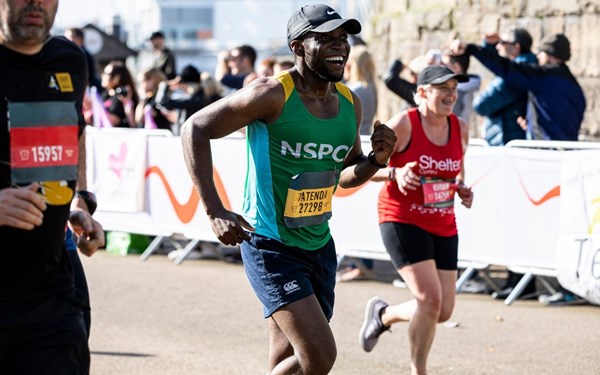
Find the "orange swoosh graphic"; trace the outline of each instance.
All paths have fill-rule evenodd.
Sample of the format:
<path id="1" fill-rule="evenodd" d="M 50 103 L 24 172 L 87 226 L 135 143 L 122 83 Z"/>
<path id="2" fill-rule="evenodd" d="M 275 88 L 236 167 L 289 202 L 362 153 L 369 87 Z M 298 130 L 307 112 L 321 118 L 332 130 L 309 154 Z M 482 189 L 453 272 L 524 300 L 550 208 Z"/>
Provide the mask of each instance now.
<path id="1" fill-rule="evenodd" d="M 496 164 L 483 173 L 483 174 L 469 185 L 470 189 L 471 188 L 477 185 L 494 170 L 496 169 L 498 165 Z"/>
<path id="2" fill-rule="evenodd" d="M 201 197 L 193 187 L 189 198 L 187 202 L 182 204 L 177 200 L 169 183 L 161 169 L 155 166 L 152 166 L 146 171 L 145 176 L 146 178 L 152 174 L 155 174 L 159 177 L 165 188 L 170 201 L 180 221 L 186 224 L 191 221 L 197 209 Z M 231 206 L 221 179 L 216 169 L 213 169 L 213 177 L 218 194 L 222 201 L 225 208 L 231 211 Z"/>
<path id="3" fill-rule="evenodd" d="M 560 196 L 560 185 L 554 187 L 545 194 L 538 200 L 535 200 L 529 193 L 521 176 L 517 170 L 517 175 L 519 179 L 521 187 L 529 201 L 536 206 L 539 206 L 549 200 Z"/>
<path id="4" fill-rule="evenodd" d="M 555 186 L 547 192 L 538 200 L 534 199 L 528 191 L 523 179 L 518 169 L 514 165 L 516 173 L 520 183 L 520 185 L 529 201 L 535 206 L 539 206 L 551 199 L 559 197 L 561 192 L 560 185 Z"/>

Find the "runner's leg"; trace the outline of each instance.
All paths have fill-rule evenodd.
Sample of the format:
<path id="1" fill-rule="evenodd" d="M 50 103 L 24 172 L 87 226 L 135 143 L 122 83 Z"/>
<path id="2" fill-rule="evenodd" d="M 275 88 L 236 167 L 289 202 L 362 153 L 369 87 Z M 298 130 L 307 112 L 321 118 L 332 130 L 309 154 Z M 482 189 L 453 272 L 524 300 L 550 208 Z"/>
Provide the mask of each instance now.
<path id="1" fill-rule="evenodd" d="M 426 374 L 427 362 L 428 355 L 432 345 L 436 330 L 436 325 L 440 317 L 442 305 L 442 288 L 434 260 L 428 260 L 403 267 L 398 271 L 416 299 L 416 306 L 408 329 L 411 352 L 411 364 L 412 374 Z"/>
<path id="2" fill-rule="evenodd" d="M 280 349 L 271 350 L 271 358 L 283 358 L 283 353 L 289 353 L 288 344 L 293 348 L 293 355 L 289 356 L 281 361 L 271 369 L 270 375 L 283 374 L 308 374 L 313 375 L 328 374 L 333 366 L 337 355 L 337 351 L 333 334 L 325 316 L 315 296 L 311 295 L 284 306 L 272 314 L 271 318 L 276 324 L 270 324 L 270 328 L 276 325 L 287 340 L 289 344 L 285 343 L 278 332 L 271 331 L 271 338 L 275 337 L 275 343 L 281 345 Z"/>
<path id="3" fill-rule="evenodd" d="M 272 371 L 279 363 L 288 358 L 294 355 L 294 351 L 289 341 L 285 335 L 281 330 L 273 318 L 269 318 L 268 322 L 269 322 L 270 349 L 269 356 L 269 371 Z"/>

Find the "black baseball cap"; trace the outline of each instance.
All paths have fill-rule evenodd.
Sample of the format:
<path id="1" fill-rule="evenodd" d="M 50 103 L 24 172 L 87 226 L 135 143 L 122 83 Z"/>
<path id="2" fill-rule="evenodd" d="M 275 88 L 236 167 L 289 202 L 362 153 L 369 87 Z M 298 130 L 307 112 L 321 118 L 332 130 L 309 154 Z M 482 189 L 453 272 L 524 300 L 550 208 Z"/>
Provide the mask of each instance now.
<path id="1" fill-rule="evenodd" d="M 309 32 L 325 33 L 330 32 L 342 26 L 344 27 L 349 34 L 359 34 L 362 28 L 360 24 L 356 19 L 343 19 L 335 10 L 328 6 L 323 4 L 314 4 L 310 5 L 306 5 L 292 15 L 288 22 L 287 31 L 288 47 L 293 40 L 300 38 Z"/>
<path id="2" fill-rule="evenodd" d="M 157 32 L 153 32 L 150 37 L 149 40 L 154 40 L 152 39 L 160 38 L 164 39 L 165 38 L 164 33 L 160 31 L 155 31 Z"/>
<path id="3" fill-rule="evenodd" d="M 200 83 L 201 81 L 201 77 L 200 73 L 194 66 L 190 65 L 186 65 L 182 70 L 180 74 L 179 74 L 181 82 L 184 83 Z"/>
<path id="4" fill-rule="evenodd" d="M 422 70 L 418 77 L 417 82 L 417 86 L 432 84 L 441 84 L 446 82 L 451 79 L 455 79 L 459 82 L 465 82 L 469 81 L 469 77 L 467 75 L 455 73 L 447 67 L 439 65 L 431 65 Z"/>

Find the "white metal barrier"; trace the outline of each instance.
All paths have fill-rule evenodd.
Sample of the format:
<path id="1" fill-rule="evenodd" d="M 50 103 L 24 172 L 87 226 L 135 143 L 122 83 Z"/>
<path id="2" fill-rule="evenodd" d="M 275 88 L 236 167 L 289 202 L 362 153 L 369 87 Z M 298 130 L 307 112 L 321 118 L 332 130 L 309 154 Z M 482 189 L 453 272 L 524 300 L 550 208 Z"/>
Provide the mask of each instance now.
<path id="1" fill-rule="evenodd" d="M 555 268 L 555 255 L 560 229 L 560 191 L 563 160 L 570 152 L 557 150 L 599 149 L 600 145 L 593 143 L 528 141 L 524 142 L 512 142 L 506 147 L 486 147 L 485 141 L 473 140 L 466 156 L 466 183 L 472 187 L 475 194 L 474 205 L 469 211 L 457 203 L 456 210 L 459 233 L 459 258 L 462 266 L 475 268 L 491 264 L 530 270 L 532 274 L 553 272 Z M 162 239 L 176 233 L 183 234 L 192 241 L 217 242 L 185 166 L 179 137 L 159 136 L 148 131 L 136 129 L 128 132 L 91 131 L 89 135 L 88 184 L 97 194 L 99 203 L 97 217 L 107 229 L 158 236 L 142 257 L 146 259 Z M 333 217 L 330 223 L 339 255 L 385 260 L 389 259 L 380 237 L 377 220 L 377 197 L 382 183 L 369 182 L 355 189 L 337 189 L 333 202 Z M 246 169 L 246 154 L 245 139 L 233 136 L 211 141 L 217 188 L 226 206 L 240 213 Z M 139 205 L 128 204 L 123 198 L 135 195 L 144 197 Z M 363 138 L 364 151 L 370 150 L 370 142 Z M 177 264 L 184 260 L 185 254 L 177 258 Z M 186 250 L 192 250 L 194 243 L 190 242 Z M 123 204 L 114 204 L 121 199 Z M 138 154 L 143 150 L 143 158 Z"/>
<path id="2" fill-rule="evenodd" d="M 523 276 L 506 299 L 505 304 L 509 305 L 517 299 L 532 278 L 536 277 L 549 291 L 553 290 L 544 277 L 550 277 L 554 278 L 558 276 L 557 269 L 560 265 L 556 258 L 560 240 L 564 235 L 561 225 L 561 213 L 564 209 L 564 190 L 563 175 L 571 167 L 565 167 L 565 162 L 584 151 L 591 150 L 591 155 L 599 155 L 600 143 L 563 141 L 564 142 L 515 140 L 506 144 L 512 157 L 516 160 L 521 160 L 525 158 L 540 158 L 535 161 L 542 169 L 551 165 L 552 170 L 543 175 L 560 189 L 556 194 L 556 203 L 547 205 L 545 209 L 531 210 L 526 216 L 526 222 L 517 215 L 516 224 L 523 229 L 528 228 L 527 224 L 534 223 L 528 226 L 533 232 L 542 230 L 547 234 L 542 239 L 528 242 L 519 242 L 520 248 L 511 246 L 507 257 L 511 260 L 507 266 L 511 271 L 523 274 Z M 529 250 L 525 256 L 519 249 L 526 246 Z M 536 262 L 543 257 L 548 260 L 543 263 Z M 561 284 L 569 289 L 568 284 L 563 280 Z M 552 195 L 549 199 L 555 199 Z M 552 194 L 552 190 L 547 193 Z"/>

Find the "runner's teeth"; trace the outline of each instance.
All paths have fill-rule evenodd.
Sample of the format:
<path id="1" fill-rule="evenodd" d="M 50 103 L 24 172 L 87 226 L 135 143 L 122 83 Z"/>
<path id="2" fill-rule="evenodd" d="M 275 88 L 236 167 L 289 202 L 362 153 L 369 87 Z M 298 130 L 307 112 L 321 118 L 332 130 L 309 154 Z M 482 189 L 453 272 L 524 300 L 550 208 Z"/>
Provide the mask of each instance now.
<path id="1" fill-rule="evenodd" d="M 339 56 L 334 56 L 336 57 L 331 57 L 325 58 L 325 60 L 333 62 L 343 62 L 343 57 Z"/>

